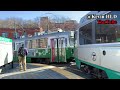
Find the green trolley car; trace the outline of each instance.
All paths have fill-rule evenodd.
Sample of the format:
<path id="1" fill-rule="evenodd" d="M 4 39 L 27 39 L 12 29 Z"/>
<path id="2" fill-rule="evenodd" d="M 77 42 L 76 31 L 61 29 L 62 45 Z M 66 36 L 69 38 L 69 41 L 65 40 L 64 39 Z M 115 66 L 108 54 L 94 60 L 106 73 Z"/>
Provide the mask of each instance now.
<path id="1" fill-rule="evenodd" d="M 46 34 L 40 35 L 29 37 L 17 39 L 13 40 L 14 54 L 13 60 L 14 62 L 18 61 L 18 57 L 17 54 L 18 50 L 22 43 L 23 45 L 24 43 L 25 48 L 29 49 L 28 50 L 27 61 L 29 63 L 34 62 L 32 63 L 40 62 L 38 63 L 44 62 L 48 64 L 54 62 L 70 62 L 74 57 L 73 58 L 74 48 L 74 31 L 69 31 L 65 32 L 57 32 Z"/>

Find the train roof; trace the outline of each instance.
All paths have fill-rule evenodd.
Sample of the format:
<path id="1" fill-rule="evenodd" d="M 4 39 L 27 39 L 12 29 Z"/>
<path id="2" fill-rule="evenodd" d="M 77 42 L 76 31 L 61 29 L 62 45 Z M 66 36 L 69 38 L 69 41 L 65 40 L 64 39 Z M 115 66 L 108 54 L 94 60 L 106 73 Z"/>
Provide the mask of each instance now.
<path id="1" fill-rule="evenodd" d="M 12 41 L 15 41 L 28 39 L 34 39 L 39 38 L 43 38 L 47 37 L 52 36 L 65 35 L 70 35 L 71 31 L 67 31 L 65 32 L 58 32 L 47 34 L 40 35 L 36 36 L 29 37 L 16 39 Z"/>
<path id="2" fill-rule="evenodd" d="M 80 24 L 80 28 L 81 27 L 95 20 L 97 19 L 88 19 L 87 16 L 91 14 L 100 15 L 104 15 L 112 11 L 92 11 L 90 12 L 81 18 L 79 24 Z"/>
<path id="3" fill-rule="evenodd" d="M 0 35 L 0 41 L 8 42 L 12 42 L 12 39 L 4 37 L 1 37 Z"/>

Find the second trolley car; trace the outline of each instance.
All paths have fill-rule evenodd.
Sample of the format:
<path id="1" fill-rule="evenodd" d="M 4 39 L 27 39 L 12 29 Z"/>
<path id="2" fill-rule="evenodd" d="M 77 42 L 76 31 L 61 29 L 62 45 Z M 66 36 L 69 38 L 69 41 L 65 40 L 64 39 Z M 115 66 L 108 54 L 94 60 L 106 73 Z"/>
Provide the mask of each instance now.
<path id="1" fill-rule="evenodd" d="M 28 49 L 27 62 L 39 62 L 39 63 L 43 62 L 47 63 L 58 62 L 69 62 L 75 57 L 73 56 L 74 50 L 74 31 L 69 31 L 67 32 L 56 32 L 42 35 L 32 36 L 34 37 L 29 37 L 13 40 L 14 52 L 14 61 L 17 61 L 18 59 L 17 52 L 19 48 L 23 43 L 25 47 L 26 48 Z"/>

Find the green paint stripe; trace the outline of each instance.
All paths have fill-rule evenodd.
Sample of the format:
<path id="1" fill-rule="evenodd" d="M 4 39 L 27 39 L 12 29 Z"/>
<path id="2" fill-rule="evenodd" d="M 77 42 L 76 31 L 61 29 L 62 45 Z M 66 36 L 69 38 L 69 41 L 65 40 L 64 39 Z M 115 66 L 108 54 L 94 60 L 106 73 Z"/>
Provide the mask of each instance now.
<path id="1" fill-rule="evenodd" d="M 67 47 L 66 50 L 66 58 L 67 60 L 71 60 L 71 58 L 74 58 L 74 48 L 70 47 Z M 73 51 L 72 52 L 72 50 L 73 50 Z"/>
<path id="2" fill-rule="evenodd" d="M 2 41 L 7 42 L 12 42 L 12 39 L 1 37 L 0 38 L 0 42 L 4 42 Z"/>

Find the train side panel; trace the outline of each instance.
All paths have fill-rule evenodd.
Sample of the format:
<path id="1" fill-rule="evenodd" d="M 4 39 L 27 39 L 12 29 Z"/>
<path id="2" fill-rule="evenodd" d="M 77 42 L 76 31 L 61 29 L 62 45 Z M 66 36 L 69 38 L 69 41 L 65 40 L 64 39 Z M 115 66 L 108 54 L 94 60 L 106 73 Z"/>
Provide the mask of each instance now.
<path id="1" fill-rule="evenodd" d="M 76 64 L 79 69 L 80 69 L 81 62 L 94 67 L 99 69 L 105 71 L 109 79 L 120 79 L 120 59 L 119 61 L 120 55 L 120 49 L 119 47 L 115 45 L 113 46 L 108 46 L 110 45 L 103 46 L 101 45 L 96 47 L 96 45 L 94 46 L 93 44 L 92 46 L 86 47 L 85 48 L 81 47 L 78 48 L 78 54 L 76 51 L 75 56 Z M 97 53 L 96 54 L 95 59 L 96 57 L 96 60 L 92 60 L 94 59 L 92 55 L 93 52 Z M 78 55 L 78 59 L 77 57 Z"/>
<path id="2" fill-rule="evenodd" d="M 93 47 L 88 45 L 84 46 L 86 45 L 82 46 L 81 45 L 78 49 L 78 59 L 88 62 L 93 64 L 100 65 L 101 65 L 100 58 L 100 52 L 99 48 L 97 48 L 93 46 Z"/>
<path id="3" fill-rule="evenodd" d="M 0 66 L 2 66 L 9 63 L 13 61 L 13 53 L 12 44 L 12 40 L 7 38 L 0 37 Z"/>
<path id="4" fill-rule="evenodd" d="M 104 70 L 105 70 L 109 77 L 114 79 L 119 78 L 120 78 L 120 47 L 101 47 L 101 66 L 105 68 Z"/>

